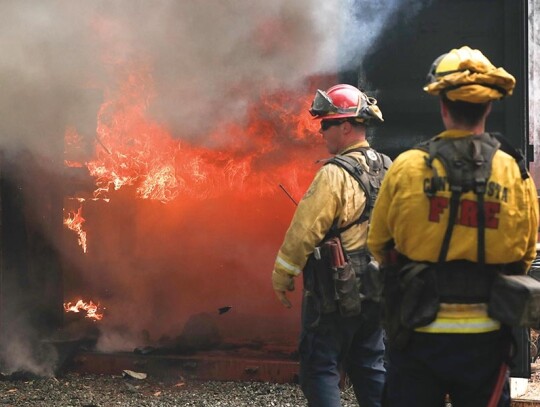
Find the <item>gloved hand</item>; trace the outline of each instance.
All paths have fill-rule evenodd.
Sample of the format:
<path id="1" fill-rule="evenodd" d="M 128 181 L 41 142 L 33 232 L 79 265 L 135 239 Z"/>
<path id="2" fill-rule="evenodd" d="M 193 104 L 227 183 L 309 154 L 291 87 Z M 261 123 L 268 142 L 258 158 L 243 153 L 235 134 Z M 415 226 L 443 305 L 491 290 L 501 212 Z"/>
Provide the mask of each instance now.
<path id="1" fill-rule="evenodd" d="M 294 291 L 294 279 L 290 274 L 285 275 L 277 272 L 274 270 L 272 274 L 272 284 L 275 291 L 277 297 L 283 305 L 287 308 L 291 308 L 292 305 L 286 295 L 286 291 Z"/>

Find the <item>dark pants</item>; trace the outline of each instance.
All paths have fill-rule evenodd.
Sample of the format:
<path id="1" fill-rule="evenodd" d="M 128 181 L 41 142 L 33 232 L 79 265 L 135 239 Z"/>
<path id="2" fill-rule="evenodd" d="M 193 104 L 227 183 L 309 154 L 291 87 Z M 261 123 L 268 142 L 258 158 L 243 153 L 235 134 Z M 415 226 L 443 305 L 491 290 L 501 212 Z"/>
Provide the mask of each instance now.
<path id="1" fill-rule="evenodd" d="M 341 406 L 339 389 L 341 368 L 346 372 L 353 386 L 357 400 L 362 407 L 381 407 L 381 399 L 385 380 L 383 331 L 380 324 L 380 305 L 370 301 L 365 301 L 362 305 L 362 312 L 359 316 L 343 318 L 336 313 L 322 316 L 320 322 L 316 328 L 308 328 L 305 322 L 310 319 L 303 309 L 303 326 L 299 348 L 300 358 L 300 382 L 302 390 L 308 401 L 308 407 L 337 407 Z"/>
<path id="2" fill-rule="evenodd" d="M 447 334 L 413 333 L 409 343 L 404 349 L 397 350 L 390 346 L 388 352 L 388 369 L 387 386 L 384 405 L 390 407 L 435 407 L 444 406 L 445 393 L 450 395 L 453 407 L 483 407 L 487 406 L 496 383 L 501 365 L 508 356 L 510 337 L 501 331 L 481 334 Z M 498 407 L 510 406 L 509 384 L 507 378 Z"/>

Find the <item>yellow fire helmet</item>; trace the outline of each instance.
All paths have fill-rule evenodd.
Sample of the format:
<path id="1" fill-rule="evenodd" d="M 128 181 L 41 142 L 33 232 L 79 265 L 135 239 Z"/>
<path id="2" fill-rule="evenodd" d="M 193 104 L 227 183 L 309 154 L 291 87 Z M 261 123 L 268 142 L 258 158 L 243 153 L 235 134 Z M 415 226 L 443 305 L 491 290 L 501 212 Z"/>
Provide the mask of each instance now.
<path id="1" fill-rule="evenodd" d="M 438 57 L 433 63 L 427 77 L 427 83 L 423 90 L 428 93 L 434 95 L 444 94 L 449 100 L 476 103 L 484 103 L 512 95 L 515 84 L 515 78 L 501 67 L 497 68 L 485 57 L 481 51 L 465 46 L 458 49 L 453 49 L 449 52 Z"/>

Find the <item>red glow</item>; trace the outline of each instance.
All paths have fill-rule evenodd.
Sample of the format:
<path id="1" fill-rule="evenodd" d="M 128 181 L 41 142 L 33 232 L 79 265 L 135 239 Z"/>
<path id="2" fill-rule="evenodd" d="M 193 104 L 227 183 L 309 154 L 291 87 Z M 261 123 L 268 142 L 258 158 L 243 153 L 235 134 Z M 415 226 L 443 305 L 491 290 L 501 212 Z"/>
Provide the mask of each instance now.
<path id="1" fill-rule="evenodd" d="M 295 208 L 292 202 L 280 188 L 280 183 L 298 202 L 318 168 L 315 161 L 326 156 L 317 122 L 312 120 L 308 112 L 314 90 L 263 92 L 246 106 L 243 119 L 222 122 L 202 137 L 182 133 L 182 129 L 169 128 L 152 117 L 150 108 L 157 95 L 154 89 L 152 68 L 147 64 L 122 62 L 112 59 L 119 82 L 103 91 L 104 101 L 98 110 L 94 157 L 84 163 L 96 181 L 95 200 L 88 199 L 84 202 L 85 230 L 82 229 L 82 211 L 70 212 L 72 231 L 83 232 L 86 252 L 86 230 L 90 256 L 74 260 L 79 286 L 70 288 L 77 294 L 83 286 L 85 295 L 107 299 L 108 312 L 106 324 L 127 326 L 134 331 L 150 331 L 153 337 L 177 328 L 192 315 L 232 303 L 234 310 L 221 318 L 238 318 L 229 329 L 238 335 L 266 336 L 271 332 L 278 335 L 287 330 L 288 338 L 296 338 L 296 332 L 290 333 L 290 326 L 298 327 L 299 312 L 291 312 L 285 315 L 271 288 L 270 277 L 273 261 Z M 301 288 L 291 295 L 299 303 Z M 279 324 L 267 322 L 273 318 L 279 319 Z"/>
<path id="2" fill-rule="evenodd" d="M 79 162 L 68 160 L 64 160 L 64 165 L 67 167 L 75 168 L 79 168 L 83 167 L 83 164 Z"/>
<path id="3" fill-rule="evenodd" d="M 83 139 L 74 127 L 69 127 L 65 129 L 64 138 L 64 153 L 65 157 L 64 164 L 68 167 L 83 167 Z"/>

